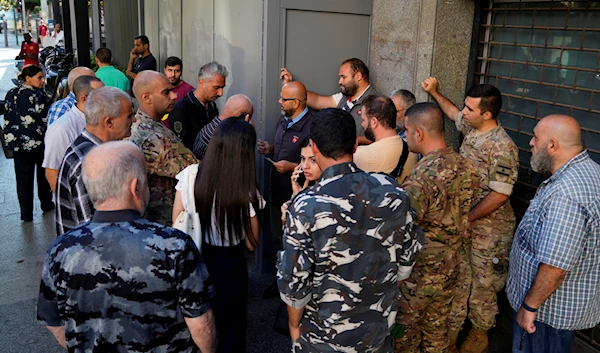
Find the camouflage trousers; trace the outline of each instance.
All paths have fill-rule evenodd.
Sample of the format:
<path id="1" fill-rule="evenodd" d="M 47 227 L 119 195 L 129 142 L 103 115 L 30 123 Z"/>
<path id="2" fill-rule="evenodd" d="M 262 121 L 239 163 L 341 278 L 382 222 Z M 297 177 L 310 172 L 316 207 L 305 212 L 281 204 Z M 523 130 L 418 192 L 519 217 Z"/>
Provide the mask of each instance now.
<path id="1" fill-rule="evenodd" d="M 496 325 L 496 318 L 498 311 L 497 294 L 505 285 L 508 273 L 509 257 L 515 226 L 515 220 L 496 224 L 491 233 L 489 227 L 476 226 L 469 229 L 469 237 L 463 242 L 463 246 L 459 249 L 458 254 L 460 261 L 452 309 L 448 317 L 448 328 L 460 331 L 467 315 L 475 327 L 482 330 L 488 330 Z"/>
<path id="2" fill-rule="evenodd" d="M 418 260 L 409 278 L 402 282 L 400 289 L 401 297 L 396 322 L 404 326 L 404 335 L 395 340 L 394 352 L 411 353 L 416 352 L 442 353 L 447 351 L 448 343 L 447 317 L 450 311 L 459 261 L 456 250 L 446 250 L 442 256 L 446 258 L 437 264 L 430 262 L 425 265 Z"/>

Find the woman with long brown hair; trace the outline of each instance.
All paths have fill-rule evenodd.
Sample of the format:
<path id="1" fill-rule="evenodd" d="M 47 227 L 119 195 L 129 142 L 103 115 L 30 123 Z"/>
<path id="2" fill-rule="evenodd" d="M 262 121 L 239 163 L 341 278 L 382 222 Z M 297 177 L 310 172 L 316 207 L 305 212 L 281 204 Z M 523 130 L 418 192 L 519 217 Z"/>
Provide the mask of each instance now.
<path id="1" fill-rule="evenodd" d="M 216 294 L 210 301 L 215 317 L 218 334 L 218 345 L 217 352 L 246 352 L 248 276 L 244 246 L 251 250 L 255 249 L 258 244 L 260 210 L 264 207 L 264 202 L 258 193 L 255 166 L 256 133 L 251 124 L 239 118 L 229 118 L 221 122 L 211 139 L 205 158 L 201 164 L 188 167 L 177 176 L 178 182 L 173 214 L 173 221 L 184 208 L 181 193 L 186 192 L 194 194 L 196 209 L 199 215 L 202 232 L 201 252 Z M 188 173 L 193 173 L 197 167 L 197 174 L 194 185 L 187 185 Z"/>

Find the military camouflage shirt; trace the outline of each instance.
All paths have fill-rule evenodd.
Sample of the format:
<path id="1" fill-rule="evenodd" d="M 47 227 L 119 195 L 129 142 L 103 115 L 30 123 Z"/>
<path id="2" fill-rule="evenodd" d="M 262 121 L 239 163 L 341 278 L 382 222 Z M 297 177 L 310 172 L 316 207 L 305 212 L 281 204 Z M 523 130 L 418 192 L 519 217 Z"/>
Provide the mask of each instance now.
<path id="1" fill-rule="evenodd" d="M 462 131 L 465 137 L 460 149 L 460 155 L 473 162 L 480 175 L 481 181 L 481 189 L 477 198 L 476 204 L 488 195 L 491 191 L 510 196 L 518 176 L 518 148 L 500 124 L 489 132 L 480 133 L 464 122 L 462 112 L 456 116 L 456 126 L 458 130 Z M 508 199 L 501 207 L 486 217 L 489 221 L 515 221 L 514 213 Z"/>
<path id="2" fill-rule="evenodd" d="M 209 300 L 214 294 L 205 265 L 192 239 L 182 232 L 142 219 L 137 211 L 131 210 L 116 211 L 97 211 L 90 223 L 85 223 L 57 238 L 50 247 L 43 269 L 37 308 L 37 318 L 50 326 L 64 326 L 68 352 L 198 352 L 183 318 L 199 317 L 210 309 Z"/>
<path id="3" fill-rule="evenodd" d="M 145 217 L 151 221 L 166 225 L 172 225 L 172 209 L 174 201 L 176 180 L 177 174 L 190 165 L 198 162 L 191 151 L 187 149 L 171 130 L 167 128 L 159 121 L 154 120 L 141 110 L 137 110 L 136 121 L 132 126 L 130 140 L 141 148 L 148 166 L 148 184 L 150 192 L 150 200 L 146 210 Z"/>
<path id="4" fill-rule="evenodd" d="M 472 207 L 479 189 L 479 175 L 472 162 L 462 157 L 451 148 L 451 147 L 434 151 L 426 155 L 421 159 L 402 185 L 410 197 L 411 203 L 417 214 L 417 223 L 425 232 L 426 244 L 419 255 L 419 262 L 423 261 L 428 264 L 435 263 L 437 259 L 444 259 L 444 253 L 451 249 L 456 250 L 461 243 L 461 234 L 466 228 L 469 211 Z"/>
<path id="5" fill-rule="evenodd" d="M 413 223 L 414 215 L 408 197 L 394 179 L 382 174 L 369 174 L 362 171 L 352 163 L 341 163 L 324 170 L 318 183 L 298 194 L 293 200 L 288 210 L 283 238 L 283 250 L 278 253 L 278 285 L 283 301 L 293 308 L 305 308 L 301 323 L 301 338 L 294 343 L 293 350 L 297 352 L 391 352 L 393 348 L 390 330 L 397 312 L 399 292 L 396 281 L 407 278 L 414 264 L 417 253 L 424 243 L 423 232 Z"/>

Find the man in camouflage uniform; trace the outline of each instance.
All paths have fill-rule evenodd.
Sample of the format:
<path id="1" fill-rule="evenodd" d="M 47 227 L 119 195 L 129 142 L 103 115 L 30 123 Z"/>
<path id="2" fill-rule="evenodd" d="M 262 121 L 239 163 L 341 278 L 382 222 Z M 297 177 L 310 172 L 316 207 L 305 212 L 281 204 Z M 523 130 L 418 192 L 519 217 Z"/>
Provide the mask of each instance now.
<path id="1" fill-rule="evenodd" d="M 404 326 L 404 335 L 396 340 L 395 351 L 404 353 L 417 352 L 446 353 L 448 342 L 446 322 L 454 294 L 454 287 L 458 271 L 458 249 L 462 244 L 462 233 L 467 228 L 468 215 L 479 188 L 479 176 L 472 162 L 462 157 L 451 148 L 446 145 L 444 133 L 444 123 L 442 111 L 434 103 L 417 103 L 407 110 L 405 120 L 406 140 L 412 153 L 418 153 L 424 156 L 408 176 L 403 185 L 417 214 L 416 222 L 424 230 L 426 243 L 417 258 L 416 264 L 409 278 L 400 285 L 401 296 L 399 312 L 396 321 Z"/>
<path id="2" fill-rule="evenodd" d="M 422 231 L 413 223 L 414 215 L 407 195 L 393 179 L 383 174 L 368 174 L 357 168 L 351 159 L 355 150 L 356 128 L 352 115 L 339 109 L 325 109 L 315 115 L 311 123 L 312 148 L 318 165 L 323 171 L 320 181 L 315 185 L 300 192 L 292 201 L 287 211 L 282 251 L 278 254 L 277 273 L 280 296 L 288 306 L 290 332 L 293 342 L 292 352 L 392 352 L 393 340 L 390 333 L 396 315 L 398 294 L 397 282 L 407 278 L 414 264 L 415 258 L 424 241 Z"/>
<path id="3" fill-rule="evenodd" d="M 463 251 L 458 251 L 462 259 L 453 307 L 448 321 L 451 350 L 456 350 L 455 341 L 468 312 L 473 327 L 461 349 L 461 353 L 480 353 L 488 348 L 487 330 L 495 326 L 495 317 L 498 312 L 497 294 L 504 286 L 507 279 L 509 255 L 516 223 L 515 216 L 509 200 L 518 175 L 518 148 L 497 120 L 502 104 L 501 92 L 495 87 L 487 84 L 475 86 L 468 90 L 464 108 L 461 112 L 455 105 L 437 91 L 438 83 L 432 76 L 422 83 L 422 88 L 435 99 L 448 117 L 455 121 L 457 129 L 463 132 L 465 138 L 460 149 L 460 154 L 474 163 L 481 177 L 481 189 L 474 206 L 469 213 L 469 222 L 468 235 Z"/>
<path id="4" fill-rule="evenodd" d="M 132 127 L 130 140 L 140 147 L 148 164 L 148 180 L 150 192 L 150 200 L 145 215 L 148 220 L 165 225 L 172 225 L 172 212 L 175 194 L 176 175 L 188 166 L 198 162 L 190 150 L 186 148 L 178 137 L 161 123 L 161 118 L 172 110 L 175 102 L 176 95 L 172 91 L 172 86 L 164 74 L 152 71 L 142 71 L 136 76 L 133 86 L 134 93 L 138 100 L 139 104 L 136 120 Z"/>
<path id="5" fill-rule="evenodd" d="M 216 340 L 214 318 L 209 303 L 214 291 L 208 279 L 208 273 L 196 246 L 189 236 L 180 231 L 147 221 L 141 217 L 149 197 L 146 175 L 146 164 L 140 149 L 130 141 L 106 142 L 92 149 L 86 156 L 83 163 L 83 179 L 96 209 L 93 219 L 58 237 L 51 246 L 44 264 L 37 309 L 37 319 L 44 321 L 59 343 L 71 352 L 198 352 L 214 352 Z"/>

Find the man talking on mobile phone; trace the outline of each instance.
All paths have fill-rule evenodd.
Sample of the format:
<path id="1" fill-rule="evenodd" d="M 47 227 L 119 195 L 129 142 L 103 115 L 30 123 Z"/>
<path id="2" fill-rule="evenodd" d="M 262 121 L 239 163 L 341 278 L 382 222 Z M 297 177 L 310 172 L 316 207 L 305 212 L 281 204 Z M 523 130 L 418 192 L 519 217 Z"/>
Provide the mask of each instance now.
<path id="1" fill-rule="evenodd" d="M 129 61 L 127 68 L 126 74 L 130 79 L 130 91 L 133 97 L 133 82 L 139 72 L 146 70 L 150 70 L 157 71 L 157 63 L 155 57 L 151 53 L 149 49 L 149 41 L 148 37 L 144 35 L 140 35 L 134 39 L 134 47 L 131 51 Z"/>

